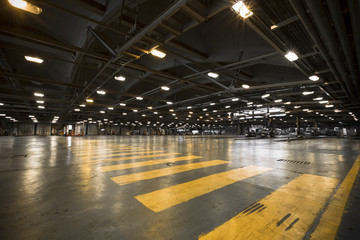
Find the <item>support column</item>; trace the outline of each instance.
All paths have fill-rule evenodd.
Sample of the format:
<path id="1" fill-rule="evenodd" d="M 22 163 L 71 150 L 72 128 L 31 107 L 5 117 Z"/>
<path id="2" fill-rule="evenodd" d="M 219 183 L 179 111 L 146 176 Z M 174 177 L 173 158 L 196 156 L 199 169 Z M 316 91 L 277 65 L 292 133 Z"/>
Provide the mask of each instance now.
<path id="1" fill-rule="evenodd" d="M 297 137 L 301 136 L 300 135 L 300 120 L 299 116 L 296 116 L 297 130 Z"/>
<path id="2" fill-rule="evenodd" d="M 315 119 L 314 124 L 314 136 L 318 136 L 318 124 L 317 119 Z"/>

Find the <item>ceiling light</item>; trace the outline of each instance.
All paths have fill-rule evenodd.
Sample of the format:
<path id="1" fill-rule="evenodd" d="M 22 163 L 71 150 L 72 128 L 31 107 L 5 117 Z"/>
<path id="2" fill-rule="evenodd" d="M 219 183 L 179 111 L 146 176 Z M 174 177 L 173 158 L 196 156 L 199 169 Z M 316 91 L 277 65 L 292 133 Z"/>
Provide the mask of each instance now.
<path id="1" fill-rule="evenodd" d="M 193 107 L 189 106 L 188 105 L 187 109 L 191 109 Z"/>
<path id="2" fill-rule="evenodd" d="M 97 94 L 104 95 L 106 94 L 106 92 L 102 90 L 97 90 L 97 92 L 96 90 Z"/>
<path id="3" fill-rule="evenodd" d="M 322 97 L 316 97 L 318 98 L 313 98 L 314 101 L 320 101 L 324 98 Z"/>
<path id="4" fill-rule="evenodd" d="M 205 109 L 204 107 L 203 111 L 207 111 L 206 107 Z"/>
<path id="5" fill-rule="evenodd" d="M 5 103 L 0 103 L 0 106 L 3 106 L 4 104 Z"/>
<path id="6" fill-rule="evenodd" d="M 86 107 L 86 105 L 84 104 L 82 104 L 78 106 L 82 107 Z"/>
<path id="7" fill-rule="evenodd" d="M 290 61 L 294 61 L 298 59 L 298 57 L 294 52 L 290 51 L 284 56 Z"/>
<path id="8" fill-rule="evenodd" d="M 324 106 L 327 108 L 331 108 L 335 106 L 331 104 L 330 104 Z"/>
<path id="9" fill-rule="evenodd" d="M 174 103 L 170 101 L 168 101 L 167 100 L 166 104 L 170 105 Z"/>
<path id="10" fill-rule="evenodd" d="M 154 49 L 149 52 L 154 56 L 161 58 L 164 58 L 166 55 L 167 54 L 163 52 L 156 49 Z"/>
<path id="11" fill-rule="evenodd" d="M 142 100 L 144 99 L 140 96 L 136 97 L 136 100 Z"/>
<path id="12" fill-rule="evenodd" d="M 158 114 L 158 112 L 154 112 L 154 114 Z"/>
<path id="13" fill-rule="evenodd" d="M 126 106 L 126 103 L 119 103 L 120 106 Z"/>
<path id="14" fill-rule="evenodd" d="M 308 78 L 312 81 L 318 81 L 319 79 L 319 77 L 315 75 L 313 75 Z"/>
<path id="15" fill-rule="evenodd" d="M 249 89 L 251 87 L 249 85 L 245 84 L 244 85 L 243 83 L 242 88 Z"/>
<path id="16" fill-rule="evenodd" d="M 210 103 L 211 106 L 215 105 L 217 103 Z"/>
<path id="17" fill-rule="evenodd" d="M 337 109 L 335 109 L 334 112 L 341 112 L 341 110 Z"/>
<path id="18" fill-rule="evenodd" d="M 270 96 L 270 94 L 265 94 L 260 97 L 265 98 L 266 98 Z"/>
<path id="19" fill-rule="evenodd" d="M 42 9 L 38 7 L 37 6 L 22 0 L 8 0 L 8 1 L 12 6 L 28 12 L 38 15 L 42 12 Z"/>
<path id="20" fill-rule="evenodd" d="M 148 106 L 147 109 L 152 109 L 152 106 Z"/>
<path id="21" fill-rule="evenodd" d="M 24 56 L 26 60 L 32 62 L 41 64 L 43 61 L 43 59 L 35 57 L 28 56 Z"/>
<path id="22" fill-rule="evenodd" d="M 45 106 L 38 106 L 39 109 L 45 109 Z"/>
<path id="23" fill-rule="evenodd" d="M 278 26 L 277 25 L 273 25 L 269 28 L 272 30 L 276 29 Z"/>
<path id="24" fill-rule="evenodd" d="M 303 95 L 309 95 L 314 94 L 314 91 L 305 91 L 304 90 Z"/>
<path id="25" fill-rule="evenodd" d="M 277 103 L 282 102 L 282 99 L 277 99 L 273 102 Z"/>
<path id="26" fill-rule="evenodd" d="M 27 117 L 34 118 L 34 115 L 30 115 Z"/>
<path id="27" fill-rule="evenodd" d="M 77 111 L 77 112 L 81 110 L 77 108 L 73 110 L 76 111 Z"/>
<path id="28" fill-rule="evenodd" d="M 243 2 L 244 1 L 239 1 L 235 3 L 232 7 L 241 17 L 246 18 L 251 16 L 252 14 L 253 16 L 253 12 L 251 12 L 248 8 Z"/>
<path id="29" fill-rule="evenodd" d="M 234 101 L 239 101 L 239 98 L 232 98 L 232 101 L 236 102 Z"/>
<path id="30" fill-rule="evenodd" d="M 37 99 L 36 103 L 43 104 L 44 104 L 44 101 L 38 100 Z"/>
<path id="31" fill-rule="evenodd" d="M 207 75 L 212 78 L 218 78 L 219 74 L 212 72 L 208 72 Z"/>
<path id="32" fill-rule="evenodd" d="M 174 112 L 174 109 L 169 109 L 170 112 Z"/>
<path id="33" fill-rule="evenodd" d="M 254 103 L 252 102 L 247 102 L 247 105 L 252 105 Z"/>
<path id="34" fill-rule="evenodd" d="M 138 110 L 134 109 L 133 108 L 133 112 L 138 112 Z"/>
<path id="35" fill-rule="evenodd" d="M 127 115 L 127 113 L 122 113 L 122 115 Z"/>
<path id="36" fill-rule="evenodd" d="M 108 110 L 113 110 L 115 108 L 111 107 L 108 107 Z"/>
<path id="37" fill-rule="evenodd" d="M 232 106 L 225 106 L 225 108 L 230 108 Z"/>
<path id="38" fill-rule="evenodd" d="M 283 103 L 287 105 L 291 104 L 291 102 L 289 101 L 287 102 Z"/>
<path id="39" fill-rule="evenodd" d="M 324 101 L 319 101 L 320 104 L 325 104 L 329 102 L 328 100 L 322 100 Z"/>
<path id="40" fill-rule="evenodd" d="M 165 91 L 169 91 L 171 89 L 167 86 L 161 86 L 161 89 Z"/>
<path id="41" fill-rule="evenodd" d="M 0 116 L 4 117 L 5 116 L 7 115 L 5 114 L 0 114 Z"/>
<path id="42" fill-rule="evenodd" d="M 36 92 L 35 91 L 34 96 L 39 97 L 44 97 L 44 95 L 45 94 Z"/>
<path id="43" fill-rule="evenodd" d="M 301 107 L 302 106 L 294 106 L 294 109 L 297 109 Z"/>
<path id="44" fill-rule="evenodd" d="M 86 102 L 91 103 L 95 102 L 94 101 L 93 99 L 86 99 Z"/>
<path id="45" fill-rule="evenodd" d="M 120 81 L 125 81 L 126 79 L 124 76 L 120 75 L 119 76 L 115 76 L 114 79 Z"/>
<path id="46" fill-rule="evenodd" d="M 259 104 L 255 106 L 259 107 L 262 107 L 264 105 L 261 104 Z"/>
<path id="47" fill-rule="evenodd" d="M 104 114 L 106 112 L 104 111 L 100 111 L 100 113 Z"/>

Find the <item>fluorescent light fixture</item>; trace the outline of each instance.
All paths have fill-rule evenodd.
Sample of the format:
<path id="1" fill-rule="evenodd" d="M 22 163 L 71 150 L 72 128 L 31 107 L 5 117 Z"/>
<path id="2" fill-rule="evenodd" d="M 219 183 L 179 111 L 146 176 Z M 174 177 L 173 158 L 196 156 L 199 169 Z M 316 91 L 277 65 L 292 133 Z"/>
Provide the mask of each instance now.
<path id="1" fill-rule="evenodd" d="M 39 104 L 44 104 L 44 101 L 38 100 L 35 102 Z"/>
<path id="2" fill-rule="evenodd" d="M 138 110 L 134 109 L 133 108 L 133 112 L 138 112 Z"/>
<path id="3" fill-rule="evenodd" d="M 118 105 L 122 106 L 126 106 L 126 103 L 121 103 Z"/>
<path id="4" fill-rule="evenodd" d="M 97 90 L 97 92 L 96 90 L 97 94 L 104 95 L 107 93 L 103 90 Z"/>
<path id="5" fill-rule="evenodd" d="M 152 106 L 148 106 L 147 109 L 152 109 Z"/>
<path id="6" fill-rule="evenodd" d="M 314 101 L 320 101 L 324 98 L 322 97 L 316 97 L 318 98 L 313 98 Z"/>
<path id="7" fill-rule="evenodd" d="M 262 107 L 263 105 L 264 104 L 260 104 L 256 105 L 256 107 Z"/>
<path id="8" fill-rule="evenodd" d="M 12 118 L 9 116 L 4 117 L 7 119 L 8 119 Z"/>
<path id="9" fill-rule="evenodd" d="M 158 114 L 158 112 L 154 112 L 154 114 Z"/>
<path id="10" fill-rule="evenodd" d="M 232 106 L 227 105 L 229 106 L 225 106 L 225 108 L 230 108 Z"/>
<path id="11" fill-rule="evenodd" d="M 308 78 L 312 81 L 318 81 L 319 79 L 319 77 L 315 75 L 313 75 Z"/>
<path id="12" fill-rule="evenodd" d="M 290 51 L 284 56 L 290 61 L 294 61 L 298 59 L 298 57 L 294 52 Z"/>
<path id="13" fill-rule="evenodd" d="M 239 101 L 239 98 L 232 98 L 232 100 L 233 102 L 238 101 Z"/>
<path id="14" fill-rule="evenodd" d="M 294 109 L 297 109 L 301 107 L 302 106 L 294 106 Z"/>
<path id="15" fill-rule="evenodd" d="M 209 109 L 204 108 L 203 111 L 207 111 Z"/>
<path id="16" fill-rule="evenodd" d="M 249 89 L 250 87 L 250 86 L 246 84 L 242 84 L 242 88 Z"/>
<path id="17" fill-rule="evenodd" d="M 166 104 L 170 105 L 174 103 L 170 101 L 168 101 L 167 100 Z"/>
<path id="18" fill-rule="evenodd" d="M 314 91 L 305 91 L 304 90 L 303 95 L 309 95 L 314 94 Z"/>
<path id="19" fill-rule="evenodd" d="M 125 81 L 126 79 L 124 76 L 120 75 L 119 76 L 115 76 L 114 79 L 120 81 Z"/>
<path id="20" fill-rule="evenodd" d="M 142 100 L 144 99 L 140 96 L 136 97 L 136 100 Z"/>
<path id="21" fill-rule="evenodd" d="M 210 103 L 211 106 L 215 105 L 217 103 L 212 103 L 214 102 Z"/>
<path id="22" fill-rule="evenodd" d="M 3 106 L 4 104 L 5 103 L 0 103 L 0 106 Z"/>
<path id="23" fill-rule="evenodd" d="M 82 104 L 78 106 L 82 107 L 86 107 L 86 105 L 84 104 Z"/>
<path id="24" fill-rule="evenodd" d="M 43 59 L 35 57 L 28 56 L 24 56 L 27 61 L 41 64 L 43 61 Z"/>
<path id="25" fill-rule="evenodd" d="M 273 25 L 269 28 L 272 30 L 276 29 L 278 26 L 277 25 Z"/>
<path id="26" fill-rule="evenodd" d="M 289 101 L 287 102 L 283 103 L 287 105 L 291 104 L 291 102 Z"/>
<path id="27" fill-rule="evenodd" d="M 38 7 L 37 6 L 22 0 L 8 0 L 8 1 L 12 6 L 28 12 L 38 15 L 42 12 L 42 9 Z"/>
<path id="28" fill-rule="evenodd" d="M 270 96 L 270 94 L 265 94 L 260 97 L 265 98 L 266 98 Z"/>
<path id="29" fill-rule="evenodd" d="M 73 110 L 76 111 L 77 111 L 77 112 L 81 110 L 77 108 Z"/>
<path id="30" fill-rule="evenodd" d="M 86 102 L 91 103 L 95 102 L 94 101 L 93 99 L 86 99 Z"/>
<path id="31" fill-rule="evenodd" d="M 39 109 L 45 109 L 45 106 L 38 106 Z"/>
<path id="32" fill-rule="evenodd" d="M 213 110 L 213 112 L 217 112 L 217 110 Z"/>
<path id="33" fill-rule="evenodd" d="M 165 91 L 169 91 L 171 89 L 167 86 L 161 86 L 161 89 Z"/>
<path id="34" fill-rule="evenodd" d="M 27 117 L 34 118 L 34 115 L 30 115 Z"/>
<path id="35" fill-rule="evenodd" d="M 122 112 L 122 115 L 126 115 L 128 114 L 124 112 L 123 114 Z"/>
<path id="36" fill-rule="evenodd" d="M 44 95 L 45 94 L 36 92 L 35 91 L 34 96 L 39 97 L 44 97 Z"/>
<path id="37" fill-rule="evenodd" d="M 254 103 L 252 102 L 247 102 L 247 105 L 252 105 Z"/>
<path id="38" fill-rule="evenodd" d="M 169 109 L 170 112 L 174 112 L 174 109 Z"/>
<path id="39" fill-rule="evenodd" d="M 330 104 L 324 106 L 327 108 L 331 108 L 335 106 L 331 104 Z"/>
<path id="40" fill-rule="evenodd" d="M 114 108 L 112 107 L 108 107 L 108 110 L 114 110 Z"/>
<path id="41" fill-rule="evenodd" d="M 0 116 L 4 117 L 5 116 L 7 115 L 5 114 L 0 114 Z"/>
<path id="42" fill-rule="evenodd" d="M 282 99 L 277 99 L 273 101 L 276 103 L 282 102 Z"/>
<path id="43" fill-rule="evenodd" d="M 104 114 L 106 112 L 104 111 L 100 111 L 100 113 Z"/>
<path id="44" fill-rule="evenodd" d="M 341 110 L 337 109 L 335 109 L 334 112 L 341 112 Z"/>
<path id="45" fill-rule="evenodd" d="M 193 107 L 189 106 L 188 105 L 187 109 L 191 109 Z"/>
<path id="46" fill-rule="evenodd" d="M 251 16 L 252 14 L 253 16 L 253 12 L 251 12 L 248 8 L 243 2 L 244 1 L 240 1 L 236 2 L 232 7 L 234 11 L 235 10 L 241 17 L 246 18 Z"/>
<path id="47" fill-rule="evenodd" d="M 328 100 L 323 100 L 318 102 L 321 104 L 325 104 L 329 102 Z"/>
<path id="48" fill-rule="evenodd" d="M 219 74 L 212 72 L 208 72 L 207 75 L 212 78 L 218 78 Z"/>
<path id="49" fill-rule="evenodd" d="M 164 58 L 166 55 L 167 54 L 163 52 L 156 49 L 154 49 L 149 52 L 154 56 L 161 58 Z"/>

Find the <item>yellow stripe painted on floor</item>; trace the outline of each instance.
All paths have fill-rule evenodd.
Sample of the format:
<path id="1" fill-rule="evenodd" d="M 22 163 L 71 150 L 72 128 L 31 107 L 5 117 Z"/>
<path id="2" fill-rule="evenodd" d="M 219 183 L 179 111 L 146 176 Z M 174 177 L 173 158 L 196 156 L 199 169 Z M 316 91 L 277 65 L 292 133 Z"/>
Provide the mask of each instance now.
<path id="1" fill-rule="evenodd" d="M 103 159 L 91 161 L 87 161 L 85 162 L 86 164 L 89 163 L 106 162 L 117 161 L 131 160 L 142 159 L 151 158 L 167 156 L 182 154 L 180 153 L 166 153 L 162 154 L 152 154 L 136 156 L 123 157 L 107 159 Z"/>
<path id="2" fill-rule="evenodd" d="M 111 178 L 113 181 L 121 185 L 129 184 L 135 182 L 143 180 L 151 179 L 183 172 L 192 170 L 202 168 L 219 165 L 229 163 L 228 161 L 218 160 L 210 160 L 212 161 L 208 161 L 176 166 L 165 168 L 149 171 L 131 174 L 119 176 Z"/>
<path id="3" fill-rule="evenodd" d="M 140 162 L 132 163 L 128 163 L 124 164 L 107 166 L 101 167 L 101 171 L 105 172 L 109 171 L 113 171 L 127 169 L 140 167 L 158 164 L 170 162 L 182 161 L 189 160 L 198 159 L 203 157 L 199 156 L 189 155 L 190 156 L 186 156 L 174 158 L 170 158 L 154 160 Z"/>
<path id="4" fill-rule="evenodd" d="M 78 156 L 89 156 L 100 155 L 114 153 L 120 153 L 125 152 L 125 153 L 129 152 L 133 152 L 148 151 L 152 149 L 118 149 L 116 150 L 101 151 L 97 151 L 82 153 L 75 153 L 77 157 Z"/>
<path id="5" fill-rule="evenodd" d="M 124 153 L 108 154 L 104 154 L 96 156 L 97 155 L 82 156 L 82 159 L 89 159 L 89 160 L 101 158 L 104 159 L 116 156 L 120 156 L 135 155 L 151 153 L 161 153 L 165 151 L 142 151 L 140 152 L 132 152 Z"/>
<path id="6" fill-rule="evenodd" d="M 305 235 L 316 216 L 327 200 L 338 182 L 338 179 L 314 175 L 304 174 L 275 191 L 255 204 L 246 209 L 222 225 L 205 235 L 199 237 L 200 240 L 237 239 L 302 239 Z"/>
<path id="7" fill-rule="evenodd" d="M 311 239 L 325 239 L 330 240 L 335 238 L 338 228 L 341 222 L 341 220 L 346 204 L 348 198 L 360 168 L 360 155 L 359 155 L 352 167 L 340 186 L 336 193 L 334 197 L 325 211 L 316 229 L 311 235 Z"/>
<path id="8" fill-rule="evenodd" d="M 139 195 L 134 197 L 148 208 L 155 212 L 159 212 L 178 204 L 188 201 L 192 199 L 208 193 L 234 183 L 253 176 L 272 170 L 271 168 L 260 167 L 254 166 L 247 166 L 249 167 L 240 168 L 204 177 L 191 181 L 166 188 L 145 194 Z"/>

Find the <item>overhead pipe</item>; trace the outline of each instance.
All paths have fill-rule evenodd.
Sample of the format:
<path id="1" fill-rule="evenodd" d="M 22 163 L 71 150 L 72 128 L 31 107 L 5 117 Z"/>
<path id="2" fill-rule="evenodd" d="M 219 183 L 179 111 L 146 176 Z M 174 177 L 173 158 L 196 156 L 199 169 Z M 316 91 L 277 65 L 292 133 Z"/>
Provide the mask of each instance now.
<path id="1" fill-rule="evenodd" d="M 344 84 L 337 71 L 324 45 L 319 36 L 317 31 L 314 27 L 305 9 L 300 0 L 289 0 L 293 8 L 299 17 L 303 24 L 305 28 L 315 43 L 318 47 L 321 53 L 328 65 L 335 78 L 341 86 L 348 98 L 350 98 L 349 92 L 347 88 Z"/>
<path id="2" fill-rule="evenodd" d="M 339 47 L 337 43 L 333 34 L 331 34 L 332 30 L 331 26 L 328 20 L 323 6 L 319 0 L 305 0 L 312 16 L 319 31 L 325 42 L 328 46 L 328 50 L 330 54 L 334 60 L 336 68 L 338 69 L 341 76 L 344 80 L 347 88 L 352 98 L 356 98 L 356 96 L 353 92 L 354 88 L 353 84 L 349 78 L 345 65 L 343 61 Z"/>
<path id="3" fill-rule="evenodd" d="M 360 94 L 359 77 L 357 73 L 356 74 L 354 56 L 350 47 L 349 39 L 347 38 L 348 34 L 346 30 L 346 28 L 343 16 L 340 9 L 341 9 L 339 2 L 340 1 L 334 0 L 326 0 L 326 3 L 328 7 L 332 20 L 333 18 L 333 23 L 342 47 L 346 62 L 347 62 L 350 72 L 352 81 L 356 88 L 356 92 Z M 360 47 L 357 48 L 360 49 Z"/>
<path id="4" fill-rule="evenodd" d="M 356 55 L 357 57 L 358 67 L 360 67 L 360 44 L 359 46 L 360 40 L 360 20 L 359 16 L 360 8 L 360 4 L 358 0 L 347 0 L 349 8 L 351 22 L 352 30 L 354 38 Z M 358 78 L 356 80 L 359 84 L 360 79 Z"/>

